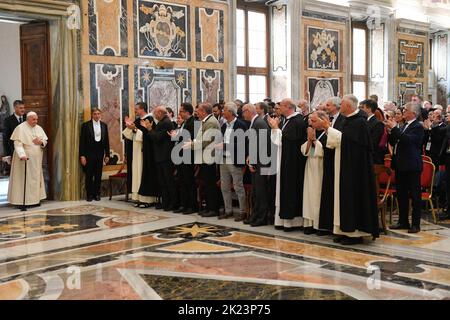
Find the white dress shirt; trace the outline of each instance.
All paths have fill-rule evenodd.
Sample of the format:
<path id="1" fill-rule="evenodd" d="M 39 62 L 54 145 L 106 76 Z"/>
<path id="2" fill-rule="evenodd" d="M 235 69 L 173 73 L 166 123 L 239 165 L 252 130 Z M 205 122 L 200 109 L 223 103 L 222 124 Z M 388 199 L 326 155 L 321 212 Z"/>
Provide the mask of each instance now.
<path id="1" fill-rule="evenodd" d="M 97 142 L 101 141 L 101 128 L 100 121 L 97 121 L 93 120 L 93 124 L 94 132 L 95 141 Z"/>
<path id="2" fill-rule="evenodd" d="M 228 159 L 231 155 L 228 146 L 230 143 L 231 135 L 233 131 L 233 127 L 235 123 L 237 118 L 233 118 L 235 119 L 230 122 L 226 122 L 226 128 L 224 136 L 224 144 L 227 145 L 225 152 L 225 155 Z"/>

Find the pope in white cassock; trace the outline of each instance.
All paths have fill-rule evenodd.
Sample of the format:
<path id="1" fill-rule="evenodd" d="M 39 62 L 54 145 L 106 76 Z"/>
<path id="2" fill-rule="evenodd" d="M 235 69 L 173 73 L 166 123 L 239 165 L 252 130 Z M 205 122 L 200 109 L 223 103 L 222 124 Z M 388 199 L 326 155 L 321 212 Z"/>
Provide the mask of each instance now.
<path id="1" fill-rule="evenodd" d="M 43 151 L 48 141 L 48 139 L 43 129 L 37 124 L 38 120 L 38 115 L 34 112 L 27 113 L 27 120 L 18 126 L 13 132 L 11 138 L 14 142 L 14 146 L 15 150 L 13 155 L 8 194 L 8 202 L 14 205 L 24 205 L 24 191 L 25 193 L 25 205 L 27 206 L 39 204 L 41 200 L 45 199 L 46 195 L 44 179 L 42 167 Z M 25 166 L 26 168 L 26 185 L 24 189 L 25 175 Z"/>

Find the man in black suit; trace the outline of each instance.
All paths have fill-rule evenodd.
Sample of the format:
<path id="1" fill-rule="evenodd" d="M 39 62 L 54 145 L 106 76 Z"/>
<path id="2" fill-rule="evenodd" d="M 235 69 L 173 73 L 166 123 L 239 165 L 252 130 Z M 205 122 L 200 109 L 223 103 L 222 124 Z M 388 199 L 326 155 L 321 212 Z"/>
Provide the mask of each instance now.
<path id="1" fill-rule="evenodd" d="M 365 100 L 361 102 L 361 109 L 366 112 L 367 116 L 367 124 L 372 141 L 373 155 L 373 161 L 375 165 L 384 165 L 384 158 L 385 152 L 380 150 L 379 147 L 380 141 L 383 135 L 384 131 L 384 124 L 376 118 L 375 114 L 374 114 L 378 107 L 377 103 L 373 100 L 369 99 L 370 100 Z"/>
<path id="2" fill-rule="evenodd" d="M 4 156 L 12 156 L 14 151 L 14 142 L 10 140 L 11 135 L 16 127 L 23 122 L 26 121 L 25 106 L 24 102 L 21 100 L 15 100 L 13 104 L 14 108 L 14 113 L 5 119 L 4 124 L 3 138 L 4 150 Z"/>
<path id="3" fill-rule="evenodd" d="M 154 118 L 159 122 L 154 127 L 154 123 L 147 120 L 142 121 L 141 125 L 145 127 L 148 131 L 147 133 L 154 143 L 154 157 L 156 164 L 156 168 L 158 177 L 158 181 L 161 187 L 162 200 L 162 204 L 164 211 L 170 211 L 177 210 L 176 203 L 177 197 L 175 183 L 173 173 L 173 166 L 171 160 L 171 154 L 173 146 L 173 142 L 171 140 L 170 132 L 174 130 L 173 123 L 169 118 L 165 107 L 159 106 L 154 109 L 153 114 Z"/>
<path id="4" fill-rule="evenodd" d="M 435 165 L 436 171 L 438 171 L 440 163 L 440 159 L 439 159 L 443 142 L 445 137 L 446 131 L 446 125 L 443 121 L 442 116 L 442 110 L 437 109 L 429 111 L 428 115 L 428 119 L 424 121 L 423 125 L 425 130 L 424 138 L 424 142 L 425 154 L 431 158 L 434 165 Z"/>
<path id="5" fill-rule="evenodd" d="M 393 146 L 394 150 L 392 160 L 392 169 L 394 169 L 396 174 L 396 183 L 399 206 L 399 221 L 397 225 L 389 227 L 392 229 L 409 229 L 407 233 L 416 233 L 420 231 L 421 206 L 421 173 L 423 169 L 422 152 L 422 145 L 424 133 L 424 129 L 422 124 L 417 119 L 421 114 L 421 106 L 415 103 L 411 102 L 405 105 L 403 116 L 406 122 L 404 128 L 398 128 L 396 122 L 392 119 L 386 120 L 386 125 L 390 133 L 389 143 Z M 411 228 L 408 220 L 409 206 L 409 198 L 408 193 L 411 193 L 412 205 L 412 224 Z"/>
<path id="6" fill-rule="evenodd" d="M 446 189 L 447 205 L 447 209 L 445 213 L 440 216 L 440 219 L 444 220 L 446 219 L 450 219 L 450 125 L 445 127 L 445 134 L 442 143 L 440 151 L 440 163 L 445 164 L 445 175 Z M 450 113 L 448 113 L 446 119 L 447 123 L 450 123 Z"/>
<path id="7" fill-rule="evenodd" d="M 246 120 L 250 122 L 249 137 L 249 145 L 251 145 L 247 163 L 252 174 L 252 211 L 251 216 L 243 222 L 254 227 L 267 225 L 269 216 L 270 207 L 272 203 L 270 196 L 275 196 L 275 192 L 270 188 L 271 178 L 275 176 L 269 174 L 269 165 L 276 167 L 276 163 L 263 163 L 262 158 L 271 156 L 271 149 L 270 128 L 268 124 L 262 117 L 258 115 L 256 107 L 252 104 L 248 104 L 243 107 L 243 115 Z M 261 139 L 266 139 L 267 143 L 262 147 Z M 276 158 L 275 152 L 271 160 Z"/>
<path id="8" fill-rule="evenodd" d="M 243 184 L 243 178 L 247 147 L 245 132 L 248 128 L 245 122 L 237 118 L 237 105 L 233 102 L 229 102 L 224 105 L 223 112 L 223 116 L 226 121 L 221 128 L 223 138 L 223 142 L 216 145 L 216 149 L 222 149 L 223 161 L 220 165 L 221 190 L 223 198 L 225 211 L 223 215 L 219 215 L 219 219 L 225 219 L 234 216 L 234 220 L 238 222 L 244 220 L 246 207 L 245 192 Z M 239 213 L 233 213 L 232 198 L 232 194 L 231 190 L 232 186 L 237 196 L 239 204 Z"/>
<path id="9" fill-rule="evenodd" d="M 178 167 L 181 190 L 180 194 L 181 206 L 179 209 L 174 211 L 174 213 L 192 214 L 197 210 L 196 195 L 195 173 L 194 156 L 192 150 L 181 149 L 181 155 L 184 159 L 185 155 L 189 155 L 188 161 L 183 161 Z M 184 121 L 178 131 L 172 131 L 171 134 L 172 140 L 177 140 L 176 144 L 188 141 L 180 141 L 181 135 L 187 140 L 188 136 L 190 141 L 194 140 L 194 124 L 195 120 L 193 114 L 193 106 L 189 103 L 182 103 L 179 111 L 180 115 Z"/>
<path id="10" fill-rule="evenodd" d="M 100 120 L 101 116 L 101 111 L 97 108 L 93 108 L 91 112 L 92 119 L 82 124 L 80 136 L 79 152 L 80 160 L 85 173 L 85 184 L 87 200 L 89 202 L 93 200 L 100 201 L 100 190 L 103 164 L 107 164 L 109 161 L 110 150 L 108 129 L 106 124 Z"/>

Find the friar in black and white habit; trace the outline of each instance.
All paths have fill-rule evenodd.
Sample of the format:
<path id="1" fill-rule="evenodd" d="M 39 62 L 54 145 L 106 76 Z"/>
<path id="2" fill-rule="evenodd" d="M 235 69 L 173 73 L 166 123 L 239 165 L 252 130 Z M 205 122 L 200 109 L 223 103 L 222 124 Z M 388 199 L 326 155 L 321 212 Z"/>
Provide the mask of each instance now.
<path id="1" fill-rule="evenodd" d="M 347 245 L 362 243 L 364 237 L 371 237 L 375 238 L 379 236 L 377 201 L 373 163 L 372 143 L 367 125 L 367 119 L 358 111 L 358 99 L 353 95 L 345 95 L 342 102 L 340 112 L 346 117 L 342 125 L 342 132 L 332 128 L 329 121 L 323 120 L 323 129 L 327 131 L 327 147 L 336 149 L 335 160 L 334 218 L 333 225 L 333 233 L 337 236 L 334 241 Z"/>
<path id="2" fill-rule="evenodd" d="M 280 128 L 280 123 L 278 119 L 268 119 L 271 127 L 271 139 L 274 144 L 278 146 L 277 160 L 276 204 L 275 221 L 275 228 L 290 231 L 303 227 L 302 209 L 303 205 L 303 186 L 306 158 L 301 152 L 300 146 L 307 140 L 306 130 L 307 126 L 302 115 L 296 111 L 296 104 L 290 99 L 284 99 L 280 104 L 280 111 L 285 118 L 284 124 Z"/>
<path id="3" fill-rule="evenodd" d="M 128 176 L 132 179 L 131 187 L 132 199 L 136 202 L 135 206 L 148 207 L 156 202 L 159 192 L 158 182 L 156 172 L 156 165 L 154 160 L 153 141 L 143 133 L 148 132 L 141 124 L 141 120 L 148 119 L 150 122 L 154 120 L 151 114 L 147 113 L 147 104 L 141 102 L 136 104 L 135 108 L 136 118 L 134 122 L 126 117 L 125 122 L 126 127 L 123 132 L 123 136 L 127 139 L 132 142 L 132 147 L 128 148 L 127 161 L 131 162 L 131 171 Z"/>
<path id="4" fill-rule="evenodd" d="M 319 220 L 319 230 L 316 234 L 320 236 L 329 234 L 333 232 L 334 209 L 334 199 L 335 177 L 334 179 L 335 171 L 335 148 L 327 148 L 327 134 L 323 135 L 321 140 L 324 152 L 323 161 L 323 176 L 321 198 Z M 342 124 L 345 119 L 345 117 L 339 113 L 341 103 L 342 99 L 338 97 L 334 97 L 326 100 L 326 112 L 328 113 L 331 127 L 339 131 L 342 131 Z"/>

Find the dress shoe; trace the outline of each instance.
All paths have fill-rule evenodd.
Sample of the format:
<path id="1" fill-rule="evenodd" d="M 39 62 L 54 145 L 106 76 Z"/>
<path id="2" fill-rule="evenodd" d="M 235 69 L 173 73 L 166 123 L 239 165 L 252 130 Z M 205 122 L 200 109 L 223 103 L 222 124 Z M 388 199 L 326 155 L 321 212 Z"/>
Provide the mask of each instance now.
<path id="1" fill-rule="evenodd" d="M 154 206 L 156 207 L 154 208 L 159 210 L 163 208 L 162 204 L 158 203 Z"/>
<path id="2" fill-rule="evenodd" d="M 234 221 L 236 222 L 240 222 L 245 220 L 245 214 L 238 214 L 240 215 L 235 215 Z"/>
<path id="3" fill-rule="evenodd" d="M 209 211 L 209 212 L 203 215 L 203 217 L 215 217 L 219 215 L 220 214 L 216 211 Z"/>
<path id="4" fill-rule="evenodd" d="M 265 221 L 256 221 L 250 224 L 253 227 L 266 226 L 267 224 L 267 222 Z"/>
<path id="5" fill-rule="evenodd" d="M 246 219 L 242 222 L 245 224 L 251 224 L 255 222 L 253 218 L 252 220 L 252 217 Z"/>
<path id="6" fill-rule="evenodd" d="M 420 231 L 420 227 L 412 226 L 408 231 L 408 233 L 412 234 L 415 233 L 419 233 Z"/>
<path id="7" fill-rule="evenodd" d="M 313 229 L 313 227 L 308 227 L 304 228 L 304 234 L 308 235 L 316 233 L 316 230 Z"/>
<path id="8" fill-rule="evenodd" d="M 93 197 L 89 196 L 88 196 L 86 200 L 88 201 L 86 202 L 92 202 L 93 201 Z"/>
<path id="9" fill-rule="evenodd" d="M 199 211 L 199 215 L 202 216 L 210 212 L 208 211 L 210 210 L 204 209 Z"/>
<path id="10" fill-rule="evenodd" d="M 346 237 L 347 236 L 339 235 L 335 237 L 334 236 L 333 242 L 335 243 L 339 243 L 343 241 Z"/>
<path id="11" fill-rule="evenodd" d="M 349 245 L 362 244 L 363 242 L 363 238 L 361 237 L 347 237 L 341 241 L 341 244 L 344 245 Z"/>
<path id="12" fill-rule="evenodd" d="M 96 200 L 94 201 L 100 201 L 101 199 L 99 195 L 98 195 L 97 196 L 96 195 L 94 199 Z"/>
<path id="13" fill-rule="evenodd" d="M 275 225 L 274 228 L 277 230 L 284 230 L 284 226 L 279 226 Z"/>
<path id="14" fill-rule="evenodd" d="M 175 213 L 183 213 L 187 210 L 183 207 L 180 207 L 179 209 L 172 211 Z"/>
<path id="15" fill-rule="evenodd" d="M 233 215 L 232 211 L 231 213 L 227 213 L 219 215 L 219 220 L 226 219 L 227 219 L 233 216 Z"/>
<path id="16" fill-rule="evenodd" d="M 394 230 L 407 230 L 411 228 L 407 225 L 397 224 L 396 225 L 390 226 L 389 229 Z"/>
<path id="17" fill-rule="evenodd" d="M 185 209 L 182 213 L 182 214 L 187 215 L 192 214 L 194 213 L 193 209 L 189 208 Z"/>
<path id="18" fill-rule="evenodd" d="M 317 236 L 323 236 L 330 235 L 331 233 L 330 231 L 322 230 L 318 230 L 316 233 Z"/>

